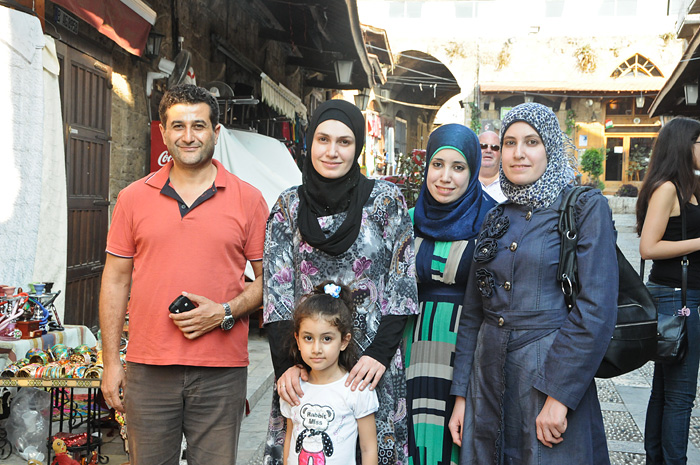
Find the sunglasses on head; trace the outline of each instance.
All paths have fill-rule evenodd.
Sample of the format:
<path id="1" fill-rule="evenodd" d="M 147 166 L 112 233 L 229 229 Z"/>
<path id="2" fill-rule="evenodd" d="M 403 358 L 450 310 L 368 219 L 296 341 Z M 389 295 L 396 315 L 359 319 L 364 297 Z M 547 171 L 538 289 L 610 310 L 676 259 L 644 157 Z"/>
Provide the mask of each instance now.
<path id="1" fill-rule="evenodd" d="M 497 144 L 489 144 L 481 143 L 480 145 L 482 150 L 484 150 L 488 148 L 490 146 L 493 151 L 499 151 L 501 147 L 501 146 Z"/>

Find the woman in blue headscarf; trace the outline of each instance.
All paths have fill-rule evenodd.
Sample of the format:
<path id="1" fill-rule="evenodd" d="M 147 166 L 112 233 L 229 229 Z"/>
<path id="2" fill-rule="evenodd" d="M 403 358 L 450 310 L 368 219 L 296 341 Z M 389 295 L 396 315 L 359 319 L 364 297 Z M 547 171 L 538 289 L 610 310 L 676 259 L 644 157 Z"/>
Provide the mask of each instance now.
<path id="1" fill-rule="evenodd" d="M 415 464 L 448 464 L 457 462 L 459 449 L 453 442 L 447 426 L 455 399 L 450 394 L 459 310 L 462 303 L 476 238 L 486 213 L 498 203 L 483 191 L 479 179 L 481 154 L 478 137 L 473 131 L 460 124 L 448 124 L 440 127 L 431 134 L 427 146 L 424 179 L 413 215 L 416 240 L 416 271 L 418 282 L 420 314 L 410 320 L 406 330 L 407 350 L 407 404 L 409 415 L 409 454 Z"/>

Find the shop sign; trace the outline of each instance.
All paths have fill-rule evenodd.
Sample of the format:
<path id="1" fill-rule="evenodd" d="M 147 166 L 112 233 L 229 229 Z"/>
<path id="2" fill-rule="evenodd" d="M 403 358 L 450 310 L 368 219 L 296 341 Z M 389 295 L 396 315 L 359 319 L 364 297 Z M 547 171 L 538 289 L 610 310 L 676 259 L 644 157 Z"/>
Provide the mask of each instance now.
<path id="1" fill-rule="evenodd" d="M 160 130 L 160 121 L 151 121 L 151 146 L 150 169 L 151 172 L 157 171 L 172 159 L 164 142 Z"/>

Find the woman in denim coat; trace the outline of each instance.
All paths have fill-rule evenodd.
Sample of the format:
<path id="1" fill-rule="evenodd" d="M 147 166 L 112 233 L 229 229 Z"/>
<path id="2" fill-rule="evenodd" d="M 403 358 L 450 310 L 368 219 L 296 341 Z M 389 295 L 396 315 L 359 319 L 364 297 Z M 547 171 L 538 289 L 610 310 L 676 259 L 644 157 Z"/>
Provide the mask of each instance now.
<path id="1" fill-rule="evenodd" d="M 600 191 L 592 190 L 579 195 L 575 209 L 579 233 L 577 255 L 580 290 L 574 306 L 569 310 L 556 278 L 561 238 L 557 228 L 562 194 L 570 189 L 573 172 L 563 148 L 563 137 L 557 118 L 550 109 L 535 103 L 526 103 L 516 107 L 506 115 L 501 132 L 502 151 L 501 184 L 508 201 L 491 210 L 484 221 L 477 244 L 459 325 L 452 393 L 458 398 L 449 424 L 453 439 L 462 446 L 459 464 L 609 464 L 608 451 L 594 378 L 614 329 L 617 307 L 618 273 L 611 211 Z"/>

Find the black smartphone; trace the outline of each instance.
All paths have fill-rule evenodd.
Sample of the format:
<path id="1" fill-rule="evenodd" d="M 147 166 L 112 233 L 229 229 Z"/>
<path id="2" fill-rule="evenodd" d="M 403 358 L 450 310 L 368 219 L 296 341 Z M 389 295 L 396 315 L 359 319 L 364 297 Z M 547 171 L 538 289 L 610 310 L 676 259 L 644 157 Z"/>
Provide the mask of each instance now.
<path id="1" fill-rule="evenodd" d="M 197 306 L 187 297 L 183 295 L 179 295 L 170 305 L 168 310 L 172 313 L 181 313 L 189 311 Z"/>

